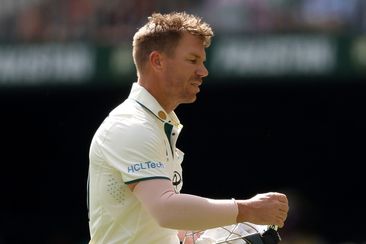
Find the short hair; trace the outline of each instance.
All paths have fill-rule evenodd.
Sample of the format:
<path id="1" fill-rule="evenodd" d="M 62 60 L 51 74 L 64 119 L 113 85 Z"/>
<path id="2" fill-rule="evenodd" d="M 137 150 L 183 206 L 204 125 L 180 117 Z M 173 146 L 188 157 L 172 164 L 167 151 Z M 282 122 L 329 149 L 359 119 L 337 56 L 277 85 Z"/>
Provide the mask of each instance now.
<path id="1" fill-rule="evenodd" d="M 209 47 L 211 43 L 211 39 L 214 35 L 210 26 L 199 17 L 185 12 L 173 12 L 166 14 L 154 13 L 148 18 L 148 22 L 136 32 L 133 38 L 133 59 L 138 72 L 141 72 L 148 59 L 151 52 L 154 51 L 159 51 L 171 56 L 174 55 L 175 48 L 184 32 L 194 35 L 200 38 L 205 48 Z"/>

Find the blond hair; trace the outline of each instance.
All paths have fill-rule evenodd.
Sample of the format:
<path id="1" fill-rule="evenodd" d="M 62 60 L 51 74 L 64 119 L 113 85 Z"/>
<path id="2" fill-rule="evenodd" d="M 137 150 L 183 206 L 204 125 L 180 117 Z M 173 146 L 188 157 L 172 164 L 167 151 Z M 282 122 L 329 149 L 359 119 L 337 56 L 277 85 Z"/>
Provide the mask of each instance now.
<path id="1" fill-rule="evenodd" d="M 133 59 L 138 72 L 139 74 L 147 61 L 151 52 L 154 51 L 158 51 L 163 52 L 168 55 L 174 55 L 174 49 L 178 43 L 184 31 L 200 38 L 205 48 L 209 47 L 210 45 L 213 32 L 211 28 L 207 23 L 203 22 L 201 18 L 194 15 L 183 12 L 173 12 L 168 14 L 153 13 L 148 19 L 148 22 L 136 32 L 133 38 Z"/>

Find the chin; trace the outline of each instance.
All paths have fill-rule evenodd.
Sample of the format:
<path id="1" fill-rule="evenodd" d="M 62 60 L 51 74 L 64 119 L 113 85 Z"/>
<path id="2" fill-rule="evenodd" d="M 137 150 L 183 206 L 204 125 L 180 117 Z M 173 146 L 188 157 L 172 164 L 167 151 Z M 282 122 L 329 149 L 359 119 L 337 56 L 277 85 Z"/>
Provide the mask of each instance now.
<path id="1" fill-rule="evenodd" d="M 197 99 L 197 98 L 195 95 L 193 98 L 192 96 L 189 100 L 188 98 L 186 99 L 181 103 L 186 104 L 194 103 Z"/>
<path id="2" fill-rule="evenodd" d="M 194 96 L 190 101 L 190 103 L 192 103 L 196 101 L 197 100 L 197 96 Z"/>

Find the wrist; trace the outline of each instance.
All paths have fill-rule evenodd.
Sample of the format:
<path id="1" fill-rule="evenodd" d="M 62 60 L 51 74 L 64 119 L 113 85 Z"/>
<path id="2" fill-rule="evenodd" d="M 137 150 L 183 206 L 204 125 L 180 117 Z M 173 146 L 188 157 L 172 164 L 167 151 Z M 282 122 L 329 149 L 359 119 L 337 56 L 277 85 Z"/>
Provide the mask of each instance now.
<path id="1" fill-rule="evenodd" d="M 238 200 L 240 201 L 235 200 L 236 205 L 237 203 L 238 212 L 237 219 L 237 223 L 247 222 L 249 221 L 250 223 L 250 216 L 249 218 L 250 212 L 250 211 L 248 207 L 247 202 L 246 200 Z"/>
<path id="2" fill-rule="evenodd" d="M 235 198 L 230 199 L 233 201 L 234 205 L 236 208 L 237 215 L 236 216 L 236 222 L 239 223 L 239 206 Z"/>

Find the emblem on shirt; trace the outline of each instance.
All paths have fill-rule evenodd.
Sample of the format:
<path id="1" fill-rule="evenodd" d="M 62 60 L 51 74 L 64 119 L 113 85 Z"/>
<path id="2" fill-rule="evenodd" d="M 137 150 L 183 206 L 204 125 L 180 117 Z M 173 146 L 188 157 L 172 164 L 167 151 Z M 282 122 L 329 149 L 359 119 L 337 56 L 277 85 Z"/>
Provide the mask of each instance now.
<path id="1" fill-rule="evenodd" d="M 182 182 L 182 178 L 180 173 L 176 171 L 174 171 L 173 180 L 172 178 L 172 183 L 177 194 L 179 192 L 180 186 L 179 186 Z"/>

